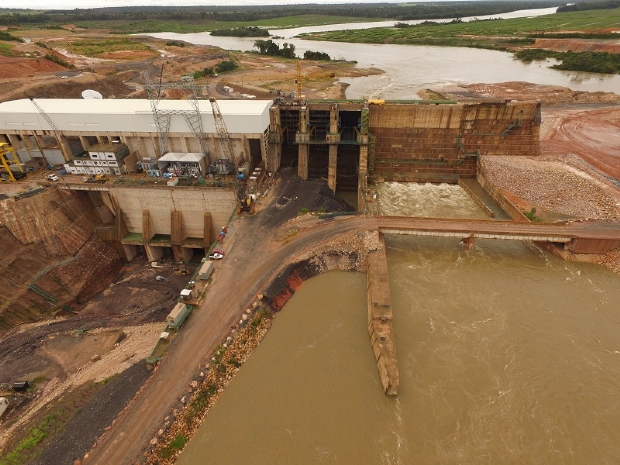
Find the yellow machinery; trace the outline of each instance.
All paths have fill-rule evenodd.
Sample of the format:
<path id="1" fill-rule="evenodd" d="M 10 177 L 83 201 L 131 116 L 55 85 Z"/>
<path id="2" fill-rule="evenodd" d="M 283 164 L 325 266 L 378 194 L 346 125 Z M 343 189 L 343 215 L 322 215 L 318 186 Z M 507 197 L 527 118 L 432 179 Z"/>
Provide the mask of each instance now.
<path id="1" fill-rule="evenodd" d="M 20 161 L 12 146 L 7 143 L 0 143 L 0 163 L 4 169 L 0 173 L 0 181 L 16 181 L 25 177 L 26 174 Z M 13 171 L 10 167 L 14 165 L 18 167 L 20 171 Z"/>

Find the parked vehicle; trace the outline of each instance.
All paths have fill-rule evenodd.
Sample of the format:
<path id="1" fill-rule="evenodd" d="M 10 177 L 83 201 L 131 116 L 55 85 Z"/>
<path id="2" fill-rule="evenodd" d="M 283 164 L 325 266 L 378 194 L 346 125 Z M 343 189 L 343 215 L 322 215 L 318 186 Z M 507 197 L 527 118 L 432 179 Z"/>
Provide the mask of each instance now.
<path id="1" fill-rule="evenodd" d="M 12 174 L 14 179 L 16 180 L 20 180 L 26 177 L 27 176 L 25 172 L 23 172 L 11 170 L 11 174 Z M 10 174 L 5 171 L 0 171 L 0 181 L 9 181 L 10 179 Z"/>
<path id="2" fill-rule="evenodd" d="M 108 179 L 106 175 L 104 174 L 101 174 L 97 175 L 92 175 L 89 177 L 83 177 L 82 179 L 87 183 L 106 183 Z"/>
<path id="3" fill-rule="evenodd" d="M 209 258 L 213 260 L 219 260 L 224 258 L 224 251 L 215 249 L 209 254 Z"/>
<path id="4" fill-rule="evenodd" d="M 58 181 L 59 179 L 57 175 L 55 174 L 49 174 L 45 177 L 50 181 Z"/>

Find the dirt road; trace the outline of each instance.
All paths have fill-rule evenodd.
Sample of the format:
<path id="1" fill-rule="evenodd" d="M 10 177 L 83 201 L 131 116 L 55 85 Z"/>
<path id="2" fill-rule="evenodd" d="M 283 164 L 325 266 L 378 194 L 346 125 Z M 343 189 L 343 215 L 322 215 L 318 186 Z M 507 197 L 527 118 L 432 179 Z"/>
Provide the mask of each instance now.
<path id="1" fill-rule="evenodd" d="M 187 394 L 189 385 L 209 357 L 213 348 L 249 305 L 253 299 L 279 271 L 299 253 L 323 242 L 327 242 L 360 228 L 376 226 L 373 220 L 358 217 L 333 220 L 316 220 L 317 226 L 300 231 L 294 238 L 283 244 L 278 241 L 271 226 L 273 219 L 266 211 L 263 215 L 235 217 L 231 223 L 229 231 L 234 231 L 234 237 L 227 239 L 233 242 L 224 259 L 216 264 L 212 283 L 208 289 L 204 304 L 193 312 L 179 335 L 170 346 L 166 355 L 144 389 L 84 462 L 88 464 L 135 463 L 172 410 L 180 405 L 180 397 Z M 283 192 L 281 185 L 279 193 Z"/>
<path id="2" fill-rule="evenodd" d="M 620 181 L 620 108 L 614 107 L 588 111 L 580 111 L 562 119 L 555 129 L 544 135 L 541 141 L 541 151 L 548 155 L 560 155 L 570 153 L 574 153 L 606 175 Z"/>

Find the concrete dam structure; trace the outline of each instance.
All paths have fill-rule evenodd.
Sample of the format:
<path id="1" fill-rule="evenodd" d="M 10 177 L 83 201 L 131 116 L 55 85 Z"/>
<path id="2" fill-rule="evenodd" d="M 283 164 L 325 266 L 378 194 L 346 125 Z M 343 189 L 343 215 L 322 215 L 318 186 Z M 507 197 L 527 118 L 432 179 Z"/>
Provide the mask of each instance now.
<path id="1" fill-rule="evenodd" d="M 539 102 L 488 101 L 467 103 L 445 102 L 395 102 L 369 101 L 363 103 L 351 102 L 315 103 L 278 105 L 271 108 L 269 136 L 270 148 L 267 166 L 276 169 L 282 164 L 297 167 L 298 174 L 302 179 L 325 178 L 332 190 L 355 190 L 365 185 L 368 176 L 372 176 L 391 181 L 456 183 L 460 177 L 476 178 L 476 162 L 480 155 L 503 155 L 530 156 L 539 154 L 539 135 L 541 111 Z"/>
<path id="2" fill-rule="evenodd" d="M 233 182 L 221 187 L 205 183 L 192 187 L 161 183 L 157 185 L 117 185 L 114 176 L 142 172 L 150 176 L 191 176 L 197 179 L 227 175 L 233 179 L 237 168 L 247 176 L 258 166 L 265 173 L 274 173 L 282 166 L 295 166 L 301 179 L 324 178 L 331 189 L 358 192 L 358 205 L 362 206 L 364 188 L 375 179 L 412 182 L 457 182 L 459 178 L 475 178 L 479 155 L 535 155 L 539 153 L 540 102 L 489 101 L 466 103 L 439 101 L 386 102 L 382 101 L 294 102 L 263 100 L 222 100 L 219 106 L 210 108 L 208 102 L 198 99 L 194 108 L 188 100 L 162 100 L 157 108 L 148 100 L 102 100 L 56 99 L 32 101 L 25 99 L 0 103 L 0 140 L 11 144 L 22 162 L 42 166 L 63 164 L 68 175 L 110 175 L 112 182 L 99 185 L 81 183 L 81 177 L 65 176 L 63 189 L 96 191 L 114 218 L 114 224 L 97 229 L 101 238 L 115 244 L 125 259 L 130 261 L 136 254 L 136 247 L 144 246 L 149 259 L 157 260 L 165 247 L 172 248 L 177 261 L 189 261 L 194 250 L 208 248 L 218 229 L 224 225 L 236 206 L 237 198 Z M 221 171 L 222 163 L 229 163 L 229 171 Z"/>

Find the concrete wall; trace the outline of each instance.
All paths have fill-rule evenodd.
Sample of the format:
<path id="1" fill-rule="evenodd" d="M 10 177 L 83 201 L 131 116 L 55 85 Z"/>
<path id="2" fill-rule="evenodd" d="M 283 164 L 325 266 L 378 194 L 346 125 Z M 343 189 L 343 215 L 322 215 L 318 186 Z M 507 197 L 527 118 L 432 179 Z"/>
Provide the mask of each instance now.
<path id="1" fill-rule="evenodd" d="M 171 235 L 171 211 L 181 211 L 187 237 L 202 237 L 204 228 L 204 211 L 211 212 L 214 230 L 218 230 L 225 226 L 237 203 L 236 196 L 232 189 L 216 188 L 185 188 L 181 189 L 141 187 L 111 187 L 109 194 L 120 209 L 129 233 L 143 233 L 143 211 L 148 209 L 154 233 Z"/>
<path id="2" fill-rule="evenodd" d="M 374 138 L 373 156 L 375 173 L 389 179 L 412 181 L 455 181 L 460 177 L 476 177 L 476 156 L 481 155 L 538 155 L 539 148 L 540 103 L 535 102 L 481 102 L 462 104 L 408 104 L 370 105 L 370 133 Z"/>
<path id="3" fill-rule="evenodd" d="M 368 261 L 367 282 L 368 329 L 385 395 L 397 395 L 399 391 L 399 374 L 396 353 L 396 344 L 393 326 L 393 316 L 388 275 L 387 260 L 383 236 L 381 233 L 380 238 L 381 247 L 377 250 L 370 253 Z"/>

